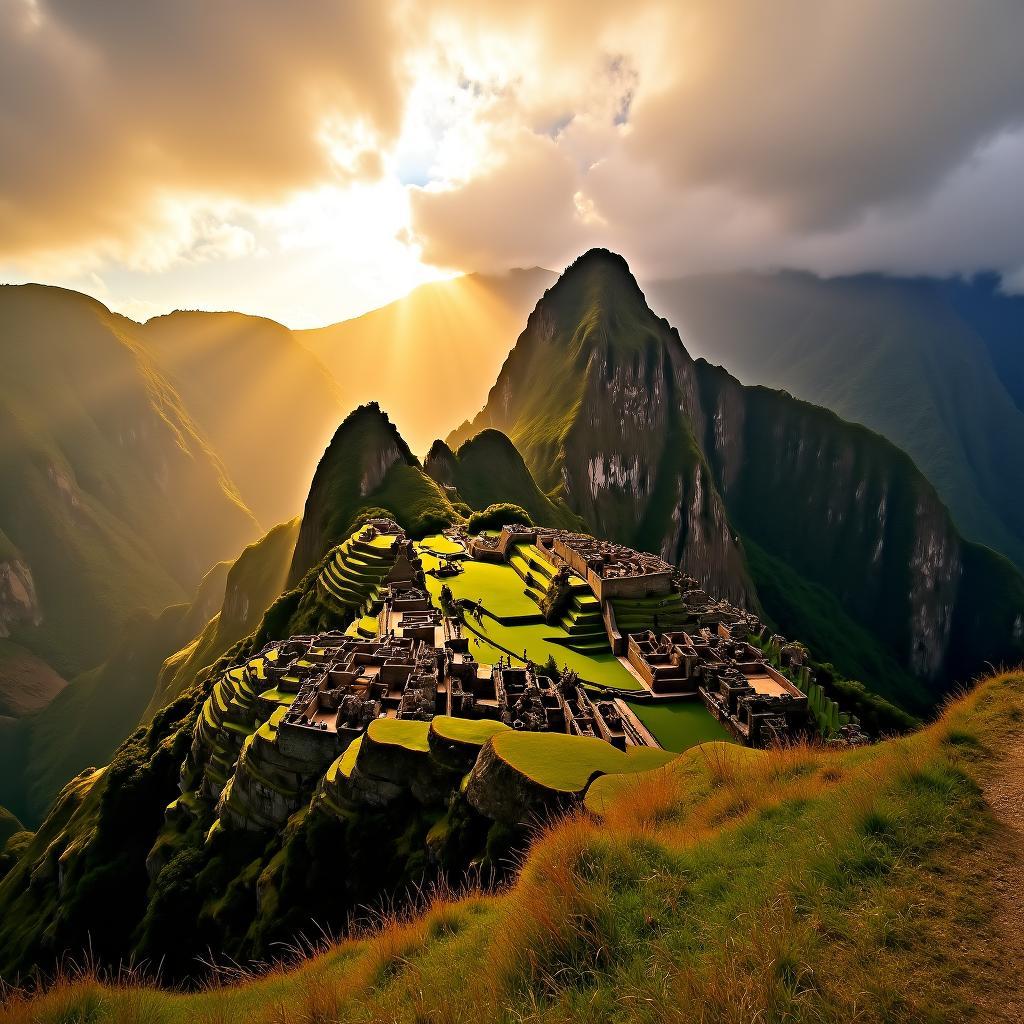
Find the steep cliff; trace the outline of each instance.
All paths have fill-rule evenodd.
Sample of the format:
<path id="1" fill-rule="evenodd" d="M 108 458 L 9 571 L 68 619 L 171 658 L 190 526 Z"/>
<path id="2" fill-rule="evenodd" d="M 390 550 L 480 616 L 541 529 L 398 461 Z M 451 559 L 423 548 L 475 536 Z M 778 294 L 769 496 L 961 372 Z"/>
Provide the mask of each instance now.
<path id="1" fill-rule="evenodd" d="M 1024 579 L 1003 559 L 963 541 L 934 489 L 907 456 L 879 436 L 781 392 L 745 387 L 723 370 L 690 358 L 675 330 L 651 311 L 622 258 L 597 249 L 580 257 L 538 303 L 478 417 L 451 434 L 449 446 L 492 426 L 507 432 L 542 486 L 557 494 L 597 532 L 664 556 L 701 580 L 712 591 L 749 604 L 760 600 L 769 619 L 815 644 L 818 654 L 881 692 L 921 711 L 951 684 L 982 668 L 984 660 L 1013 662 L 1023 656 Z"/>
<path id="2" fill-rule="evenodd" d="M 354 517 L 372 510 L 393 514 L 404 528 L 416 536 L 449 524 L 459 518 L 437 483 L 426 474 L 397 430 L 375 401 L 354 409 L 339 427 L 318 464 L 306 501 L 288 580 L 289 586 L 294 586 L 327 551 L 351 532 Z"/>
<path id="3" fill-rule="evenodd" d="M 694 367 L 671 326 L 653 315 L 623 259 L 603 250 L 594 250 L 579 258 L 541 299 L 501 371 L 483 412 L 448 438 L 449 445 L 466 440 L 489 426 L 505 432 L 514 442 L 540 486 L 581 516 L 594 532 L 657 553 L 693 574 L 714 592 L 742 604 L 755 601 L 740 549 L 692 428 L 696 389 Z"/>
<path id="4" fill-rule="evenodd" d="M 964 536 L 992 547 L 1024 566 L 1024 298 L 1003 293 L 996 277 L 981 277 L 970 281 L 864 275 L 823 279 L 807 273 L 712 273 L 652 284 L 646 291 L 653 308 L 679 326 L 691 353 L 724 365 L 743 382 L 783 389 L 876 431 L 907 452 L 937 490 Z"/>

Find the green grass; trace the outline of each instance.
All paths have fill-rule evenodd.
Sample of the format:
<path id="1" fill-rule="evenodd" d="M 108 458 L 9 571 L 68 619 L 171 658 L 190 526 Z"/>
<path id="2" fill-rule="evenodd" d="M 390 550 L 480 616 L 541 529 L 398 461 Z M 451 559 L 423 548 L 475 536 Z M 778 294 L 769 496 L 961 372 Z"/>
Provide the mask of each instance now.
<path id="1" fill-rule="evenodd" d="M 571 736 L 565 734 L 509 731 L 496 734 L 492 741 L 495 754 L 512 767 L 538 784 L 558 792 L 578 793 L 584 790 L 595 773 L 617 774 L 646 771 L 666 764 L 674 755 L 670 752 L 649 748 L 630 748 L 625 753 L 598 738 Z"/>
<path id="2" fill-rule="evenodd" d="M 730 734 L 709 712 L 699 698 L 694 700 L 644 703 L 627 701 L 630 708 L 666 750 L 681 752 L 699 743 L 731 740 Z"/>
<path id="3" fill-rule="evenodd" d="M 187 994 L 64 976 L 45 996 L 9 998 L 3 1024 L 90 1020 L 164 1024 L 200 1020 L 237 1024 L 280 1024 L 287 1020 L 366 1022 L 532 1020 L 542 1024 L 611 1020 L 621 1024 L 690 1024 L 694 1021 L 809 1021 L 890 1024 L 997 1018 L 1020 969 L 1000 930 L 1000 912 L 1016 899 L 1004 886 L 1012 856 L 979 790 L 1003 769 L 1005 750 L 1022 739 L 1024 679 L 1009 674 L 986 684 L 917 735 L 853 751 L 798 748 L 761 753 L 719 743 L 691 749 L 662 770 L 594 781 L 589 793 L 605 795 L 590 814 L 571 815 L 537 836 L 514 885 L 494 896 L 437 894 L 423 914 L 382 921 L 288 970 Z"/>
<path id="4" fill-rule="evenodd" d="M 428 735 L 430 723 L 420 721 L 391 719 L 375 719 L 369 726 L 366 734 L 373 743 L 401 746 L 412 751 L 429 752 Z"/>
<path id="5" fill-rule="evenodd" d="M 509 728 L 501 722 L 490 720 L 475 720 L 456 718 L 444 715 L 439 715 L 432 720 L 431 730 L 442 738 L 462 743 L 474 745 L 481 745 L 494 734 L 505 731 Z"/>
<path id="6" fill-rule="evenodd" d="M 442 534 L 432 534 L 423 538 L 419 544 L 420 550 L 428 550 L 440 554 L 454 554 L 465 553 L 465 549 L 461 543 L 450 539 Z"/>
<path id="7" fill-rule="evenodd" d="M 578 673 L 583 680 L 603 686 L 627 690 L 641 690 L 642 686 L 608 649 L 594 654 L 578 652 L 563 645 L 570 635 L 559 627 L 542 623 L 507 626 L 486 617 L 480 625 L 474 620 L 467 620 L 466 630 L 470 632 L 478 632 L 483 639 L 511 653 L 516 660 L 522 663 L 524 648 L 529 659 L 540 665 L 545 664 L 550 655 L 559 667 L 565 666 Z"/>
<path id="8" fill-rule="evenodd" d="M 523 581 L 509 566 L 502 564 L 464 560 L 462 564 L 465 571 L 458 575 L 441 580 L 427 574 L 428 589 L 435 598 L 440 594 L 441 587 L 447 583 L 456 599 L 474 602 L 482 599 L 485 607 L 493 616 L 508 617 L 539 615 L 538 607 L 523 591 Z M 427 553 L 423 553 L 423 566 L 425 571 L 436 568 L 440 561 Z"/>

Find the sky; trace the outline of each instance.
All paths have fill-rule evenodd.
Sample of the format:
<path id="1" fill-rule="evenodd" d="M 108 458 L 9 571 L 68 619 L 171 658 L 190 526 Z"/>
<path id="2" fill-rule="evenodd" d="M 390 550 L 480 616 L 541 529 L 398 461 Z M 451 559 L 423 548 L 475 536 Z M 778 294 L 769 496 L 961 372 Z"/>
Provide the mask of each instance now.
<path id="1" fill-rule="evenodd" d="M 718 270 L 796 268 L 827 275 L 865 271 L 950 275 L 995 270 L 1008 291 L 1024 291 L 1024 4 L 1018 0 L 721 0 L 363 2 L 254 0 L 0 0 L 0 282 L 39 281 L 83 290 L 138 320 L 176 308 L 237 309 L 304 327 L 334 322 L 386 303 L 423 282 L 460 273 L 540 265 L 559 271 L 584 249 L 600 244 L 622 253 L 641 280 Z"/>

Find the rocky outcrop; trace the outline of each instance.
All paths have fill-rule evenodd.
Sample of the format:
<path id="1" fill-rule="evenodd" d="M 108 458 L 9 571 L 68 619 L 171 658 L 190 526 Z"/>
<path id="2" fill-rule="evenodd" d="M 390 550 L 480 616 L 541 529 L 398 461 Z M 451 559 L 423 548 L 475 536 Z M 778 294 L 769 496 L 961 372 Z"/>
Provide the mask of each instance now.
<path id="1" fill-rule="evenodd" d="M 579 794 L 552 789 L 545 786 L 511 764 L 496 752 L 493 741 L 488 741 L 481 749 L 473 770 L 468 777 L 465 792 L 467 800 L 476 811 L 488 818 L 511 826 L 532 824 L 569 807 L 578 800 Z"/>
<path id="2" fill-rule="evenodd" d="M 11 556 L 0 562 L 0 638 L 11 637 L 11 628 L 20 625 L 38 626 L 42 624 L 43 616 L 38 600 L 32 572 L 26 561 L 16 556 Z"/>

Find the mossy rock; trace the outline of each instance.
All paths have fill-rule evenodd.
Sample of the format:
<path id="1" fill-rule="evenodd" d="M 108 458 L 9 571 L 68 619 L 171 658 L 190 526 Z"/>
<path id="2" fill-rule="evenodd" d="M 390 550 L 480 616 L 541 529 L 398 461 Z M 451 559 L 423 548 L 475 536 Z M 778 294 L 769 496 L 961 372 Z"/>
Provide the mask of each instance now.
<path id="1" fill-rule="evenodd" d="M 483 747 L 466 784 L 466 796 L 473 807 L 485 816 L 511 825 L 526 824 L 579 802 L 593 780 L 601 775 L 645 771 L 664 765 L 676 755 L 664 750 L 642 747 L 623 752 L 596 738 L 571 736 L 559 733 L 520 732 L 509 730 L 495 734 Z"/>
<path id="2" fill-rule="evenodd" d="M 419 802 L 432 803 L 442 800 L 452 787 L 451 774 L 431 758 L 428 736 L 431 723 L 411 720 L 378 719 L 371 723 L 363 737 L 349 779 L 349 788 L 356 800 L 377 804 L 390 802 L 403 790 L 411 791 Z"/>
<path id="3" fill-rule="evenodd" d="M 504 723 L 490 719 L 474 720 L 442 716 L 437 716 L 431 721 L 428 739 L 431 755 L 441 766 L 463 775 L 473 767 L 481 748 L 492 735 L 509 729 Z"/>

